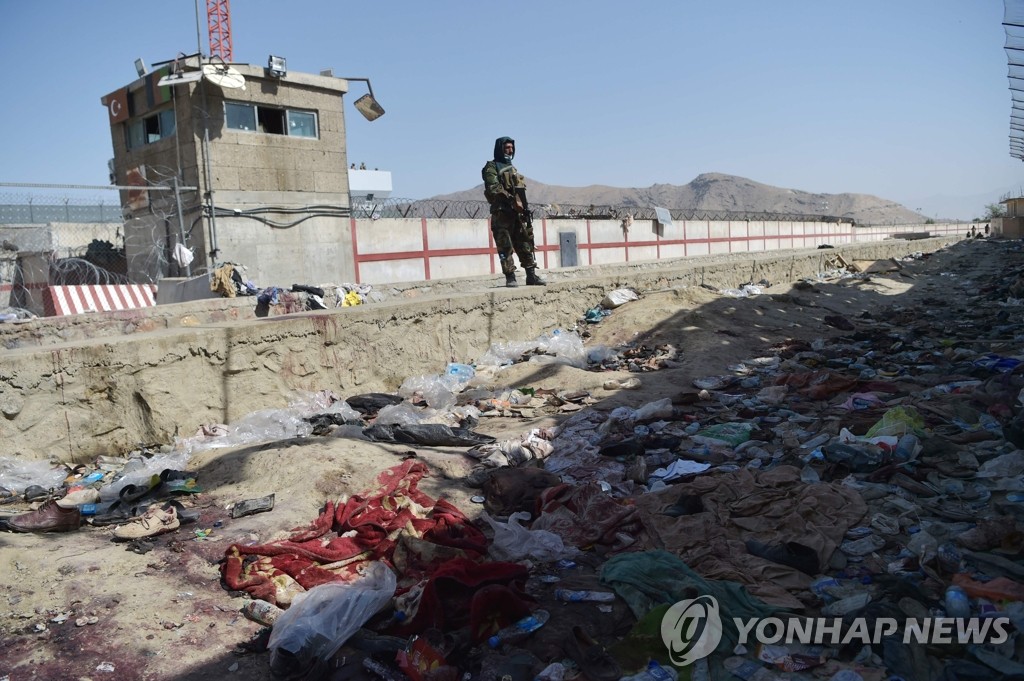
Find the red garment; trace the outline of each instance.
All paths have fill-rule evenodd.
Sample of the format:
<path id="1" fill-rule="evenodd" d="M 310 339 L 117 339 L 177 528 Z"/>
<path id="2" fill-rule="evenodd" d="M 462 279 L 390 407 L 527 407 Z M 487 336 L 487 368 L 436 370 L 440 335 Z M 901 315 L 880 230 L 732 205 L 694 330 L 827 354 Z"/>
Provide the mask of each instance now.
<path id="1" fill-rule="evenodd" d="M 528 614 L 531 609 L 526 600 L 532 600 L 525 592 L 525 581 L 529 574 L 528 569 L 520 564 L 503 562 L 480 563 L 464 558 L 454 558 L 439 566 L 425 584 L 415 613 L 410 613 L 407 620 L 394 630 L 397 635 L 408 636 L 432 628 L 446 632 L 469 625 L 475 642 L 479 642 Z"/>
<path id="2" fill-rule="evenodd" d="M 456 556 L 478 559 L 486 553 L 487 539 L 455 506 L 443 500 L 435 501 L 416 487 L 428 469 L 420 462 L 409 460 L 378 475 L 379 488 L 372 493 L 354 496 L 337 504 L 328 502 L 320 516 L 304 528 L 296 528 L 288 539 L 261 545 L 248 546 L 235 544 L 228 547 L 221 574 L 228 588 L 247 591 L 254 597 L 277 603 L 281 595 L 283 602 L 291 602 L 286 592 L 307 590 L 319 584 L 334 581 L 349 581 L 355 577 L 361 563 L 382 559 L 397 570 L 400 584 L 418 581 L 442 563 Z M 395 566 L 395 552 L 402 545 L 399 564 Z"/>

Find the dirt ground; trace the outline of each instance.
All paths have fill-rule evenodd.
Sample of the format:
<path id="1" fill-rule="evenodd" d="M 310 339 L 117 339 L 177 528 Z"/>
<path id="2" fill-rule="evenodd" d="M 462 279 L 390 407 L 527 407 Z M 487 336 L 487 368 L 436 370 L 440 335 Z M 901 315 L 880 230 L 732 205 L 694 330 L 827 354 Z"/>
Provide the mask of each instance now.
<path id="1" fill-rule="evenodd" d="M 326 436 L 299 439 L 197 453 L 186 467 L 196 473 L 202 492 L 182 500 L 202 513 L 198 522 L 154 539 L 154 549 L 141 555 L 112 540 L 111 529 L 85 526 L 78 532 L 55 534 L 0 533 L 0 571 L 4 576 L 0 598 L 0 681 L 32 679 L 270 679 L 267 654 L 240 651 L 262 628 L 238 613 L 248 598 L 223 588 L 218 564 L 227 546 L 235 542 L 264 543 L 314 520 L 326 500 L 374 488 L 376 474 L 400 461 L 411 447 Z M 738 299 L 702 288 L 653 292 L 616 309 L 598 324 L 580 324 L 588 346 L 673 345 L 679 353 L 673 365 L 655 372 L 587 371 L 563 365 L 519 363 L 477 383 L 588 392 L 595 402 L 587 408 L 608 411 L 621 404 L 636 407 L 678 393 L 700 377 L 723 373 L 731 363 L 764 355 L 770 346 L 786 339 L 827 339 L 844 333 L 824 320 L 835 315 L 853 321 L 867 311 L 917 310 L 948 301 L 1004 270 L 1016 252 L 979 241 L 962 243 L 927 257 L 880 265 L 884 272 L 856 277 L 833 277 L 810 283 L 774 282 L 760 295 Z M 448 499 L 471 517 L 477 517 L 482 507 L 469 499 L 478 492 L 462 482 L 474 462 L 457 448 L 419 447 L 414 451 L 432 471 L 420 486 L 429 495 Z M 485 416 L 474 430 L 501 438 L 516 437 L 535 427 L 554 425 L 571 415 L 553 408 L 538 410 L 532 418 Z M 233 503 L 274 493 L 277 501 L 273 511 L 232 520 L 229 509 Z M 604 390 L 606 380 L 640 378 L 641 388 L 634 390 Z M 7 505 L 3 512 L 23 511 L 25 506 Z M 184 433 L 203 424 L 182 423 Z"/>

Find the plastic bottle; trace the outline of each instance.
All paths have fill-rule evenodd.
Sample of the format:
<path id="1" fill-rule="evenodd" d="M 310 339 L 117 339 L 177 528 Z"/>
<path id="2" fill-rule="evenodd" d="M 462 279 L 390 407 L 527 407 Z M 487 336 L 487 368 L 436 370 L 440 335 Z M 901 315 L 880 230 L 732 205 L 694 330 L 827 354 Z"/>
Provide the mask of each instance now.
<path id="1" fill-rule="evenodd" d="M 801 444 L 801 447 L 813 450 L 827 443 L 832 437 L 827 433 L 820 433 L 812 438 Z"/>
<path id="2" fill-rule="evenodd" d="M 87 516 L 102 515 L 108 512 L 113 504 L 113 502 L 101 502 L 97 503 L 90 503 L 77 505 L 82 516 Z"/>
<path id="3" fill-rule="evenodd" d="M 570 590 L 561 588 L 555 590 L 554 594 L 555 598 L 563 601 L 570 602 L 595 601 L 596 602 L 611 602 L 615 600 L 615 594 L 612 592 L 603 592 L 583 590 Z"/>
<path id="4" fill-rule="evenodd" d="M 78 483 L 83 486 L 86 486 L 99 481 L 104 478 L 104 473 L 98 471 L 90 474 L 82 478 Z"/>
<path id="5" fill-rule="evenodd" d="M 241 609 L 242 614 L 249 619 L 265 626 L 272 626 L 280 614 L 285 611 L 275 605 L 263 600 L 258 599 L 247 602 Z"/>
<path id="6" fill-rule="evenodd" d="M 549 619 L 549 613 L 544 610 L 537 610 L 531 615 L 524 618 L 509 626 L 502 629 L 488 639 L 488 645 L 492 648 L 498 648 L 503 642 L 512 642 L 524 638 L 535 631 L 541 628 Z"/>
<path id="7" fill-rule="evenodd" d="M 472 366 L 464 364 L 451 363 L 447 365 L 446 374 L 458 377 L 460 379 L 468 381 L 475 376 L 475 371 Z"/>
<path id="8" fill-rule="evenodd" d="M 655 681 L 676 681 L 677 675 L 670 673 L 670 671 L 663 667 L 656 661 L 652 659 L 649 662 L 646 671 L 647 675 L 651 677 Z"/>
<path id="9" fill-rule="evenodd" d="M 955 585 L 947 588 L 945 595 L 945 609 L 948 616 L 955 618 L 969 618 L 971 613 L 969 598 L 964 590 L 960 587 Z"/>
<path id="10" fill-rule="evenodd" d="M 705 658 L 700 658 L 693 663 L 690 679 L 692 681 L 710 681 L 710 672 L 708 660 Z"/>
<path id="11" fill-rule="evenodd" d="M 820 612 L 827 617 L 840 617 L 848 613 L 856 611 L 868 605 L 871 600 L 870 594 L 864 593 L 859 594 L 847 597 L 825 606 Z"/>
<path id="12" fill-rule="evenodd" d="M 919 445 L 919 439 L 912 433 L 907 433 L 899 439 L 893 453 L 895 460 L 902 462 L 907 462 L 914 459 Z"/>
<path id="13" fill-rule="evenodd" d="M 813 483 L 820 482 L 820 476 L 813 468 L 806 464 L 801 470 L 800 475 L 801 481 L 805 483 Z"/>
<path id="14" fill-rule="evenodd" d="M 546 667 L 535 677 L 535 681 L 564 681 L 566 670 L 564 664 L 557 662 L 550 664 Z"/>

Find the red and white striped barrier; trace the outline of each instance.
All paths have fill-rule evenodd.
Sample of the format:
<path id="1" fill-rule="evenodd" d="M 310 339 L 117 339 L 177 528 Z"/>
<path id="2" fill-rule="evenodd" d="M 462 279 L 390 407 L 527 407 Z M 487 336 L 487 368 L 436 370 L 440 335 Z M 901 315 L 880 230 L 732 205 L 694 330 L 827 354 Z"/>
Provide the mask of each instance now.
<path id="1" fill-rule="evenodd" d="M 57 316 L 78 314 L 90 312 L 101 312 L 132 309 L 154 306 L 156 302 L 155 298 L 156 286 L 151 284 L 126 284 L 122 285 L 97 285 L 49 286 L 45 293 L 44 302 L 46 316 Z"/>

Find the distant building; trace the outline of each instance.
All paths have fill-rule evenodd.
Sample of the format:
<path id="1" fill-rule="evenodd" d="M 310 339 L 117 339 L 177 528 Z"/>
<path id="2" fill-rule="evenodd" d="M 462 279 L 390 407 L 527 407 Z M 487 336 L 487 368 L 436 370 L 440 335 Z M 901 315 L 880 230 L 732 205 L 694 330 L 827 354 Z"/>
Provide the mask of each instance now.
<path id="1" fill-rule="evenodd" d="M 1002 199 L 1001 203 L 1006 206 L 1005 215 L 991 220 L 992 224 L 992 235 L 999 235 L 1011 238 L 1019 238 L 1024 237 L 1024 197 Z"/>
<path id="2" fill-rule="evenodd" d="M 285 71 L 280 65 L 211 64 L 193 55 L 166 64 L 100 99 L 108 111 L 113 147 L 113 182 L 140 187 L 139 191 L 121 190 L 125 214 L 125 244 L 129 275 L 133 281 L 155 281 L 164 276 L 183 276 L 186 272 L 171 256 L 181 237 L 196 256 L 189 269 L 193 275 L 225 261 L 247 266 L 247 276 L 259 286 L 335 281 L 340 270 L 350 271 L 351 248 L 341 248 L 350 229 L 350 171 L 347 157 L 343 100 L 350 83 L 342 78 Z M 193 187 L 177 193 L 153 187 L 173 188 L 176 180 L 180 187 Z M 390 173 L 364 172 L 374 176 L 385 175 L 390 192 Z"/>

